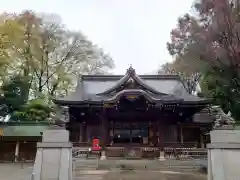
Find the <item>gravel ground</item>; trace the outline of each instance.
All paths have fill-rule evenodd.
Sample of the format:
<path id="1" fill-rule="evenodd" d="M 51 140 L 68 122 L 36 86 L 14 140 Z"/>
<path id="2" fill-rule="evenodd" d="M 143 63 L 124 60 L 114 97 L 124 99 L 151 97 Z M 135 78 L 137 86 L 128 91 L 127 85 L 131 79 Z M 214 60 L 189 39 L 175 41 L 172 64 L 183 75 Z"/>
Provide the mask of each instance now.
<path id="1" fill-rule="evenodd" d="M 147 180 L 145 179 L 150 180 L 207 180 L 207 177 L 204 175 L 197 173 L 183 173 L 165 172 L 160 172 L 154 171 L 156 172 L 148 171 L 134 171 L 130 172 L 111 172 L 104 175 L 102 179 L 105 180 Z"/>
<path id="2" fill-rule="evenodd" d="M 30 180 L 31 178 L 32 168 L 33 164 L 20 164 L 4 163 L 0 163 L 0 180 Z"/>
<path id="3" fill-rule="evenodd" d="M 76 178 L 76 180 L 126 180 L 147 180 L 145 179 L 152 180 L 207 180 L 207 179 L 206 175 L 201 174 L 197 172 L 179 172 L 161 171 L 163 172 L 157 171 L 150 171 L 146 170 L 138 171 L 132 170 L 134 171 L 130 171 L 126 170 L 128 171 L 119 171 L 113 172 L 115 171 L 100 173 L 98 175 L 97 171 L 88 171 L 88 173 L 81 175 Z M 30 180 L 31 178 L 32 166 L 34 165 L 30 164 L 17 164 L 3 163 L 5 164 L 0 164 L 0 180 Z"/>

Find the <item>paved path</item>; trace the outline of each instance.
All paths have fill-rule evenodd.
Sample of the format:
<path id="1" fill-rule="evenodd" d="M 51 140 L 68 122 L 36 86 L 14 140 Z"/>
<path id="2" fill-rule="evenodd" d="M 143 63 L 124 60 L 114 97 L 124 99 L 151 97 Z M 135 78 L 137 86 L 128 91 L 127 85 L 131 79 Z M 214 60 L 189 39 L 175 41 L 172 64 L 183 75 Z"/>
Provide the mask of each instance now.
<path id="1" fill-rule="evenodd" d="M 114 171 L 110 172 L 102 171 L 89 172 L 83 172 L 80 174 L 78 174 L 78 178 L 73 179 L 75 180 L 147 180 L 196 180 L 207 180 L 207 176 L 199 173 L 181 172 L 161 171 L 150 171 L 144 170 L 146 171 L 124 171 L 118 172 Z"/>
<path id="2" fill-rule="evenodd" d="M 191 172 L 182 172 L 160 171 L 152 171 L 148 170 L 134 171 L 136 170 L 130 171 L 118 171 L 95 170 L 91 171 L 82 171 L 75 180 L 147 180 L 145 179 L 152 180 L 207 180 L 207 176 L 196 172 L 195 173 Z M 0 164 L 0 180 L 30 180 L 32 169 L 32 164 L 24 164 L 23 166 L 20 164 L 12 164 L 8 163 L 10 164 Z"/>
<path id="3" fill-rule="evenodd" d="M 31 179 L 32 167 L 34 165 L 30 164 L 26 164 L 22 165 L 20 164 L 4 163 L 0 163 L 0 180 L 29 180 Z"/>

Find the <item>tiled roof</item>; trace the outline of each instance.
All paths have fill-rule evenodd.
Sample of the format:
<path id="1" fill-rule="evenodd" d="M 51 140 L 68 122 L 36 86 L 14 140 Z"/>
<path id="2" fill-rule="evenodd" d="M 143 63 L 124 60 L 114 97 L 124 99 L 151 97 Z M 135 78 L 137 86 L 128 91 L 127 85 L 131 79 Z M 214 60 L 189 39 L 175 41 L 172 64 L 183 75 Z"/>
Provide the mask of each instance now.
<path id="1" fill-rule="evenodd" d="M 48 129 L 50 127 L 47 125 L 2 125 L 4 126 L 0 126 L 0 136 L 13 136 L 17 137 L 22 136 L 33 136 L 38 137 L 36 136 L 41 136 L 41 132 L 42 132 Z"/>
<path id="2" fill-rule="evenodd" d="M 116 75 L 87 75 L 83 76 L 81 80 L 78 83 L 76 90 L 67 96 L 62 98 L 58 98 L 55 102 L 60 104 L 66 102 L 73 103 L 73 104 L 89 102 L 97 102 L 106 101 L 112 96 L 111 92 L 115 89 L 121 86 L 130 78 L 134 80 L 139 84 L 146 90 L 153 99 L 155 98 L 163 100 L 165 98 L 169 99 L 170 96 L 173 100 L 175 99 L 176 101 L 181 100 L 184 102 L 188 102 L 192 103 L 197 102 L 203 102 L 207 101 L 206 99 L 197 97 L 197 96 L 189 94 L 184 87 L 183 83 L 178 75 L 168 75 L 170 74 L 162 75 L 136 75 L 134 70 L 128 70 L 126 75 L 122 76 Z M 169 96 L 162 96 L 167 95 Z"/>

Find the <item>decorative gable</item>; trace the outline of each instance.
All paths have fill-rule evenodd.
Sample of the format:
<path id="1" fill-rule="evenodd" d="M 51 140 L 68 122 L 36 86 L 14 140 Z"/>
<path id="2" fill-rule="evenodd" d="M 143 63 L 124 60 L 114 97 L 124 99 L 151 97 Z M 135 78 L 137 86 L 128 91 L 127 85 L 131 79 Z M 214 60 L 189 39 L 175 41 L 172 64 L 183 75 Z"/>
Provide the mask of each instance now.
<path id="1" fill-rule="evenodd" d="M 123 90 L 137 89 L 147 91 L 153 93 L 153 94 L 164 95 L 164 93 L 159 92 L 146 84 L 135 72 L 135 68 L 134 70 L 130 65 L 130 67 L 127 71 L 124 77 L 123 77 L 112 87 L 103 92 L 98 94 L 99 95 L 105 95 L 115 93 L 117 93 Z"/>

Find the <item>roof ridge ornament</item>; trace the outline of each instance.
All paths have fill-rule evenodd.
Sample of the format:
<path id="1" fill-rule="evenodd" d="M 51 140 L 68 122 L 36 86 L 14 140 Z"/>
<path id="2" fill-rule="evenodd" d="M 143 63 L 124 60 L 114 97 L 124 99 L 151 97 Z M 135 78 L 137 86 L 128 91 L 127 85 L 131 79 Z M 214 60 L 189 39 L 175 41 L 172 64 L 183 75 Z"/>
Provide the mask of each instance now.
<path id="1" fill-rule="evenodd" d="M 135 70 L 132 66 L 131 64 L 130 66 L 127 70 L 127 74 L 131 75 L 135 75 Z"/>

